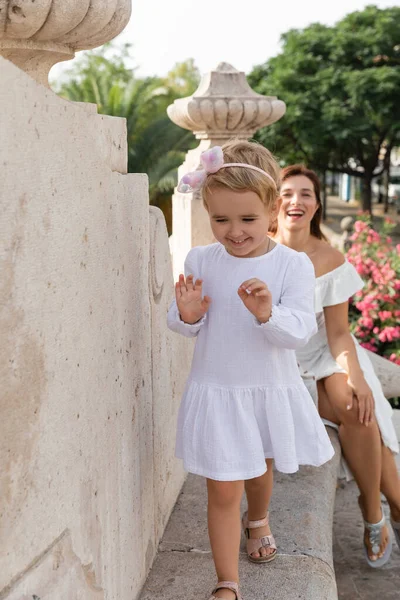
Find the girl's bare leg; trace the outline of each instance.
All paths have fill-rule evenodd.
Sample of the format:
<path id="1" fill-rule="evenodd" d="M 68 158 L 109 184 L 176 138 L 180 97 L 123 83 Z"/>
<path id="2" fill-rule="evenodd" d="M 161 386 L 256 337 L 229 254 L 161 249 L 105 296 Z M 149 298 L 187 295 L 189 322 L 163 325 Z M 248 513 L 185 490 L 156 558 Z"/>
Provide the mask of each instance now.
<path id="1" fill-rule="evenodd" d="M 272 494 L 273 484 L 273 459 L 266 459 L 267 468 L 267 472 L 263 475 L 259 477 L 245 481 L 245 488 L 248 505 L 248 519 L 253 521 L 263 519 L 267 514 Z M 271 531 L 269 525 L 250 530 L 250 534 L 251 538 L 260 538 L 266 535 L 271 535 Z M 270 548 L 262 547 L 259 552 L 252 553 L 253 557 L 257 558 L 261 556 L 266 556 L 275 552 Z"/>
<path id="2" fill-rule="evenodd" d="M 318 382 L 318 388 L 319 410 L 322 417 L 330 420 L 339 425 L 339 437 L 344 457 L 349 465 L 360 491 L 362 508 L 364 519 L 370 523 L 378 523 L 382 517 L 380 492 L 382 464 L 382 446 L 379 429 L 375 421 L 367 427 L 359 422 L 357 402 L 354 402 L 352 410 L 346 410 L 351 398 L 351 390 L 347 384 L 347 375 L 338 373 Z M 380 552 L 377 556 L 381 557 L 388 542 L 388 531 L 387 526 L 384 531 Z M 365 538 L 371 560 L 377 559 L 373 554 L 366 534 Z"/>
<path id="3" fill-rule="evenodd" d="M 241 529 L 240 522 L 240 505 L 244 487 L 243 481 L 232 481 L 226 482 L 207 479 L 208 501 L 208 523 L 209 535 L 216 572 L 219 581 L 230 581 L 239 582 L 238 567 Z M 215 593 L 216 597 L 228 600 L 235 600 L 235 594 L 231 591 L 224 588 Z"/>

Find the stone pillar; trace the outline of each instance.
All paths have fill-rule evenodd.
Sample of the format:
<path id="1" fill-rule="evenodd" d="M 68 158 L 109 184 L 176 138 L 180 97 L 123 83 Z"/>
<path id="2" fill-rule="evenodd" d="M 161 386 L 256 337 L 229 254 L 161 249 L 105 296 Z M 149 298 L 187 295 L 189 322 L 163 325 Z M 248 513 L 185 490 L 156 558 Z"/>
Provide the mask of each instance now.
<path id="1" fill-rule="evenodd" d="M 192 131 L 200 143 L 198 147 L 188 152 L 185 161 L 178 171 L 179 178 L 189 171 L 195 170 L 200 166 L 200 153 L 215 145 L 221 145 L 231 138 L 236 138 L 245 140 L 251 138 L 257 130 L 275 122 L 283 116 L 286 108 L 284 102 L 273 96 L 264 96 L 256 93 L 250 88 L 244 72 L 240 72 L 228 63 L 220 63 L 215 70 L 203 76 L 199 86 L 192 96 L 178 99 L 168 107 L 168 114 L 171 120 L 181 127 Z M 173 234 L 171 244 L 175 276 L 182 270 L 184 258 L 192 246 L 209 244 L 214 241 L 210 230 L 207 214 L 202 204 L 201 196 L 198 192 L 193 194 L 182 194 L 175 191 L 173 198 Z"/>
<path id="2" fill-rule="evenodd" d="M 95 48 L 111 40 L 122 31 L 129 20 L 131 12 L 131 0 L 0 0 L 0 55 L 12 62 L 38 82 L 48 87 L 48 74 L 53 64 L 73 58 L 76 51 Z"/>

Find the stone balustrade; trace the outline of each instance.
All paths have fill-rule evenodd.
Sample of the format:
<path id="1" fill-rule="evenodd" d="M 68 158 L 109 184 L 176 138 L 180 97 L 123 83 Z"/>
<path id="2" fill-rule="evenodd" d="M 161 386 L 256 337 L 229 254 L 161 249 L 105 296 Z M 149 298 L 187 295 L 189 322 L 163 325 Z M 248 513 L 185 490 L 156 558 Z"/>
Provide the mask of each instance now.
<path id="1" fill-rule="evenodd" d="M 174 335 L 166 329 L 166 311 L 174 291 L 167 233 L 162 213 L 149 205 L 147 175 L 127 174 L 126 120 L 96 114 L 96 106 L 70 102 L 56 96 L 47 86 L 48 69 L 58 61 L 72 58 L 76 50 L 95 47 L 113 38 L 130 18 L 131 0 L 0 0 L 0 307 L 0 490 L 0 599 L 5 600 L 134 600 L 138 595 L 155 556 L 160 538 L 185 477 L 182 466 L 174 457 L 174 432 L 180 399 L 190 363 L 192 342 Z"/>

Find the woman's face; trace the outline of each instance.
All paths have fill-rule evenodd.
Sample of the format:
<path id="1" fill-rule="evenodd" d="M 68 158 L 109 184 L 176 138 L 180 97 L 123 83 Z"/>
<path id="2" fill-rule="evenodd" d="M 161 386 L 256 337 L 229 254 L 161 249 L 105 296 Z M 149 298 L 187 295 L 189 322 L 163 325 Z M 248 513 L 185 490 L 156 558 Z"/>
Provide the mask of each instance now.
<path id="1" fill-rule="evenodd" d="M 318 208 L 318 204 L 312 181 L 307 177 L 303 175 L 296 175 L 285 180 L 282 185 L 280 194 L 282 202 L 278 218 L 278 228 L 293 231 L 297 231 L 306 228 L 310 228 L 310 223 Z"/>

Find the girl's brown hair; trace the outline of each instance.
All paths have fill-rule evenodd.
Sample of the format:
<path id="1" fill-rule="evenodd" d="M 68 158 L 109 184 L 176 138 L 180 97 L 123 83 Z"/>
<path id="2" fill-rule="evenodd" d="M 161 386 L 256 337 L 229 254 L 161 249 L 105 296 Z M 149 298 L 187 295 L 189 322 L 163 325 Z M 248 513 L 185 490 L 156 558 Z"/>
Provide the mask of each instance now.
<path id="1" fill-rule="evenodd" d="M 242 163 L 255 166 L 265 171 L 272 177 L 273 181 L 257 171 L 240 167 L 223 168 L 213 174 L 209 174 L 202 188 L 203 201 L 207 209 L 207 196 L 212 193 L 213 188 L 225 187 L 235 191 L 254 191 L 268 208 L 274 205 L 279 195 L 280 179 L 280 170 L 277 162 L 269 150 L 256 142 L 233 139 L 225 143 L 222 147 L 225 163 Z"/>
<path id="2" fill-rule="evenodd" d="M 294 164 L 296 165 L 291 165 L 284 168 L 281 173 L 281 185 L 289 178 L 297 176 L 305 176 L 312 182 L 317 203 L 318 208 L 310 224 L 310 231 L 312 235 L 321 240 L 326 240 L 326 238 L 322 232 L 320 227 L 322 215 L 321 187 L 319 178 L 314 171 L 301 164 Z M 276 233 L 278 227 L 277 220 L 270 229 L 272 233 Z"/>

